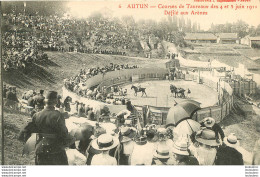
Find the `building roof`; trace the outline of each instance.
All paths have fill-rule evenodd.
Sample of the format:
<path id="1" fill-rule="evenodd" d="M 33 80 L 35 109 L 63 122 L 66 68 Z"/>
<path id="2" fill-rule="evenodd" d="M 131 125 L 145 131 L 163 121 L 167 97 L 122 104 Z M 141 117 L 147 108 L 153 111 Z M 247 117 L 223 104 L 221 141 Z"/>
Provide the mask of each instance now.
<path id="1" fill-rule="evenodd" d="M 257 37 L 249 37 L 250 40 L 255 40 L 259 41 L 260 40 L 260 36 L 255 36 Z"/>
<path id="2" fill-rule="evenodd" d="M 212 33 L 186 33 L 185 37 L 183 38 L 186 40 L 217 40 L 217 37 Z"/>
<path id="3" fill-rule="evenodd" d="M 236 33 L 218 33 L 215 35 L 222 39 L 237 39 L 238 38 L 238 34 Z"/>

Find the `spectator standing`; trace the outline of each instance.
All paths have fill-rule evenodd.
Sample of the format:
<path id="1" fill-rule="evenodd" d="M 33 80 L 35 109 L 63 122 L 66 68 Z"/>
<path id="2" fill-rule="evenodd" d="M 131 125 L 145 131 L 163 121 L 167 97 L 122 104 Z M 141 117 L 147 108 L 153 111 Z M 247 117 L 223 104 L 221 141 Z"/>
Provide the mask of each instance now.
<path id="1" fill-rule="evenodd" d="M 120 143 L 116 151 L 116 155 L 118 163 L 118 165 L 130 165 L 130 157 L 133 151 L 134 143 L 135 145 L 134 138 L 136 135 L 136 129 L 128 127 L 123 127 L 120 129 L 119 136 L 119 141 Z"/>
<path id="2" fill-rule="evenodd" d="M 154 154 L 154 159 L 153 157 L 152 165 L 168 165 L 168 161 L 170 157 L 170 155 L 169 148 L 165 145 L 159 144 Z"/>
<path id="3" fill-rule="evenodd" d="M 44 90 L 40 90 L 39 94 L 34 97 L 36 111 L 40 111 L 44 109 L 44 105 L 45 105 L 44 101 L 45 97 L 43 96 L 44 92 Z"/>
<path id="4" fill-rule="evenodd" d="M 100 135 L 97 139 L 92 142 L 92 147 L 97 150 L 101 151 L 101 153 L 93 156 L 91 163 L 91 165 L 117 165 L 117 163 L 116 158 L 113 157 L 109 155 L 109 150 L 113 149 L 114 148 L 119 144 L 119 140 L 115 137 L 112 136 L 108 134 L 102 134 L 104 135 Z"/>
<path id="5" fill-rule="evenodd" d="M 224 138 L 224 143 L 219 147 L 217 151 L 215 165 L 244 165 L 243 158 L 242 154 L 236 149 L 239 145 L 239 142 L 237 138 L 234 133 L 231 133 L 229 136 Z"/>
<path id="6" fill-rule="evenodd" d="M 212 130 L 206 128 L 202 128 L 204 129 L 198 131 L 195 137 L 196 142 L 197 140 L 198 146 L 193 150 L 193 154 L 198 160 L 200 165 L 213 165 L 215 161 L 216 158 L 217 148 L 220 144 L 220 143 L 216 137 L 215 132 Z"/>
<path id="7" fill-rule="evenodd" d="M 36 165 L 68 165 L 67 156 L 64 147 L 69 144 L 69 145 L 73 143 L 73 139 L 68 139 L 68 132 L 67 128 L 65 124 L 65 120 L 60 112 L 56 110 L 54 106 L 57 104 L 57 92 L 53 91 L 47 92 L 46 100 L 46 104 L 47 104 L 46 108 L 39 112 L 34 114 L 32 121 L 35 126 L 36 132 L 39 140 L 36 146 L 36 157 L 35 161 Z"/>
<path id="8" fill-rule="evenodd" d="M 201 123 L 201 126 L 204 127 L 205 127 L 214 131 L 216 136 L 216 138 L 220 140 L 221 137 L 222 142 L 225 136 L 224 132 L 220 126 L 220 125 L 216 123 L 215 119 L 211 117 L 206 117 L 208 118 L 204 118 Z"/>
<path id="9" fill-rule="evenodd" d="M 172 162 L 175 165 L 199 165 L 199 163 L 196 157 L 192 156 L 189 151 L 188 147 L 188 143 L 187 139 L 183 138 L 178 138 L 173 144 L 173 150 L 172 148 L 173 153 L 173 157 L 174 157 Z"/>

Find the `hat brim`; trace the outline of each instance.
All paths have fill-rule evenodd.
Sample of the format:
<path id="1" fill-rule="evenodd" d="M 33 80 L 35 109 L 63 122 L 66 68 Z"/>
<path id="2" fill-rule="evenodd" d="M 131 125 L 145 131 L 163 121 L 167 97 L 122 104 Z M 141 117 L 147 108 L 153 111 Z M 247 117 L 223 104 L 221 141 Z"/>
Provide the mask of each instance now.
<path id="1" fill-rule="evenodd" d="M 219 146 L 220 144 L 220 142 L 218 142 L 215 140 L 206 140 L 201 138 L 197 136 L 196 135 L 195 140 L 198 141 L 200 143 L 211 146 Z"/>
<path id="2" fill-rule="evenodd" d="M 204 122 L 205 127 L 210 128 L 214 125 L 216 121 L 214 120 L 216 119 L 211 118 L 206 118 L 205 117 Z M 211 123 L 207 123 L 206 120 L 208 119 L 212 122 Z"/>
<path id="3" fill-rule="evenodd" d="M 181 155 L 185 155 L 188 156 L 189 154 L 190 153 L 186 150 L 187 151 L 182 151 L 178 149 L 173 146 L 172 151 L 173 153 Z"/>
<path id="4" fill-rule="evenodd" d="M 227 137 L 226 136 L 223 140 L 224 144 L 225 144 L 230 147 L 235 148 L 237 148 L 240 144 L 240 143 L 238 140 L 236 144 L 232 144 L 227 141 Z"/>
<path id="5" fill-rule="evenodd" d="M 136 136 L 137 132 L 135 131 L 131 131 L 131 133 L 130 134 L 126 136 L 122 135 L 122 138 L 121 143 L 130 142 L 128 141 L 134 140 L 132 139 Z"/>
<path id="6" fill-rule="evenodd" d="M 97 138 L 92 141 L 91 145 L 94 149 L 98 150 L 103 151 L 109 150 L 115 148 L 119 143 L 119 142 L 118 138 L 114 137 L 113 138 L 113 144 L 112 145 L 108 147 L 100 148 L 97 143 Z"/>
<path id="7" fill-rule="evenodd" d="M 156 152 L 155 151 L 153 156 L 159 159 L 169 159 L 170 157 L 170 155 L 164 156 L 160 155 Z"/>

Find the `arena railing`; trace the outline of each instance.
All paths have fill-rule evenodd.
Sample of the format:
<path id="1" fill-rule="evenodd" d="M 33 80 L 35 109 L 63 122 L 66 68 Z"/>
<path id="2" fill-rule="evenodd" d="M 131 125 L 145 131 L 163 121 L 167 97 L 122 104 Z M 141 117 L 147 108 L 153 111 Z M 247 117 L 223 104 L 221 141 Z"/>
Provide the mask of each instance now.
<path id="1" fill-rule="evenodd" d="M 183 78 L 186 80 L 195 81 L 205 85 L 217 91 L 219 95 L 219 100 L 217 105 L 213 105 L 208 107 L 203 108 L 195 113 L 192 118 L 193 119 L 199 121 L 206 117 L 211 117 L 215 118 L 217 122 L 221 121 L 227 116 L 228 116 L 233 107 L 233 91 L 229 83 L 220 80 L 219 78 L 211 76 L 210 77 L 202 75 L 199 75 L 195 73 L 190 73 L 188 74 L 184 74 Z M 132 83 L 132 78 L 134 75 L 138 75 L 139 81 L 143 81 L 157 79 L 165 79 L 168 72 L 166 68 L 137 68 L 135 69 L 120 70 L 109 72 L 103 75 L 97 75 L 87 80 L 86 84 L 88 88 L 92 88 L 97 86 L 97 88 L 114 86 L 115 85 L 119 85 L 123 84 Z M 81 98 L 76 94 L 72 92 L 68 95 L 69 91 L 64 86 L 63 90 L 63 94 L 72 96 L 80 101 L 85 102 L 85 104 L 92 104 L 96 105 L 98 101 L 85 98 Z M 169 107 L 153 107 L 154 110 L 161 111 L 161 123 L 163 124 L 166 120 Z M 117 104 L 113 106 L 118 106 Z"/>

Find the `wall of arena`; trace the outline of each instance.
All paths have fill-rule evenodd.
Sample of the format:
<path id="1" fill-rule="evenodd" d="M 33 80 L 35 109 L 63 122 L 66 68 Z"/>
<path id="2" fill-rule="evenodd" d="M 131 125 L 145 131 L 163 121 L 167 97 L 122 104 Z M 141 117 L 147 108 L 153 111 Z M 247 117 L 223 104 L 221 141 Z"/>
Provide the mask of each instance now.
<path id="1" fill-rule="evenodd" d="M 167 70 L 163 68 L 138 68 L 134 69 L 129 69 L 114 71 L 108 72 L 103 75 L 100 74 L 100 75 L 93 76 L 92 78 L 88 79 L 86 83 L 88 89 L 96 86 L 102 87 L 103 86 L 107 86 L 118 85 L 129 82 L 132 82 L 132 76 L 134 75 L 138 75 L 140 81 L 150 79 L 148 80 L 155 79 L 165 79 L 165 75 L 167 74 Z"/>
<path id="2" fill-rule="evenodd" d="M 192 118 L 195 120 L 199 121 L 206 117 L 211 117 L 215 118 L 218 123 L 225 118 L 230 112 L 233 106 L 233 91 L 231 87 L 227 82 L 219 80 L 217 77 L 213 77 L 206 75 L 195 73 L 190 72 L 189 74 L 183 74 L 181 79 L 188 80 L 201 83 L 206 85 L 214 90 L 219 91 L 219 100 L 218 104 L 210 107 L 203 108 L 195 113 Z M 109 72 L 103 75 L 97 75 L 87 80 L 86 84 L 88 88 L 96 87 L 100 88 L 104 86 L 109 87 L 115 85 L 119 85 L 133 82 L 132 81 L 132 76 L 139 76 L 139 81 L 158 80 L 162 80 L 166 78 L 166 74 L 168 73 L 167 69 L 161 68 L 139 68 L 135 69 L 120 70 Z M 75 100 L 82 102 L 86 104 L 95 105 L 107 105 L 112 113 L 114 112 L 116 113 L 125 108 L 123 105 L 114 105 L 102 103 L 98 101 L 92 100 L 78 96 L 77 94 L 69 91 L 64 87 L 63 90 L 63 97 L 70 96 Z M 169 108 L 170 107 L 159 107 L 149 106 L 150 111 L 153 116 L 151 117 L 156 117 L 156 122 L 160 124 L 165 124 Z M 141 111 L 144 106 L 140 106 L 136 105 L 137 109 Z"/>

